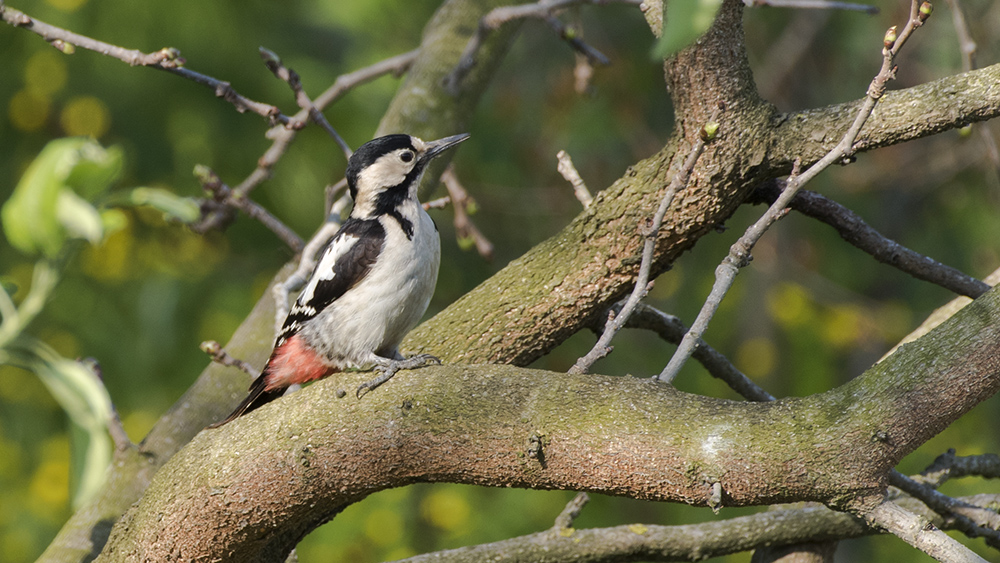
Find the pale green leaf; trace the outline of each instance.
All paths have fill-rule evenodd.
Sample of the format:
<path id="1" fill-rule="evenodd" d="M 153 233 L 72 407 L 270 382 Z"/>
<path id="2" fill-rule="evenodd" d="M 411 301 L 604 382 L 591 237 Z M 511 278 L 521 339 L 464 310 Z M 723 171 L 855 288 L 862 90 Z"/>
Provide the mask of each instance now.
<path id="1" fill-rule="evenodd" d="M 662 36 L 654 47 L 653 53 L 658 58 L 666 58 L 671 56 L 696 40 L 710 27 L 721 4 L 721 0 L 685 0 L 667 2 Z"/>

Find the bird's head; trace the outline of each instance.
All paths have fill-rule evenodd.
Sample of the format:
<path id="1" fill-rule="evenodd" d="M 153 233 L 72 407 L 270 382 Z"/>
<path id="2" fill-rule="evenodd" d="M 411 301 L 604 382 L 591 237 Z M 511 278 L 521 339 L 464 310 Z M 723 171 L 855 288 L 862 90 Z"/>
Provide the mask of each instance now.
<path id="1" fill-rule="evenodd" d="M 469 138 L 469 134 L 460 134 L 426 142 L 414 136 L 403 134 L 393 134 L 374 139 L 364 144 L 350 157 L 346 173 L 350 193 L 355 203 L 354 216 L 370 216 L 385 205 L 392 207 L 409 198 L 415 198 L 422 174 L 430 161 L 447 149 Z"/>

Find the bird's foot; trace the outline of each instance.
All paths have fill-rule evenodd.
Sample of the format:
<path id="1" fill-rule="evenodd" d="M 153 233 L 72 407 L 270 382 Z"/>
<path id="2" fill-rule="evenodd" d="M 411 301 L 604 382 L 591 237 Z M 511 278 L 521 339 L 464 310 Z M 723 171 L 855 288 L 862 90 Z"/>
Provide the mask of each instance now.
<path id="1" fill-rule="evenodd" d="M 435 364 L 439 365 L 442 363 L 440 359 L 429 354 L 420 354 L 405 359 L 399 360 L 384 358 L 375 366 L 375 371 L 379 373 L 378 377 L 359 386 L 356 392 L 357 399 L 360 399 L 369 392 L 392 378 L 399 370 L 419 368 L 431 364 Z"/>

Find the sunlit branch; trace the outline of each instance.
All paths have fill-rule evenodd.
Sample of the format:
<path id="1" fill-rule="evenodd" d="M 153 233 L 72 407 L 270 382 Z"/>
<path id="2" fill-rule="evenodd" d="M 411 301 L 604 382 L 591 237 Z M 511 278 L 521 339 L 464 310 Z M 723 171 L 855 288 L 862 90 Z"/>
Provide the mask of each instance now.
<path id="1" fill-rule="evenodd" d="M 574 165 L 570 156 L 564 150 L 560 150 L 557 154 L 558 165 L 557 170 L 573 187 L 575 196 L 585 209 L 589 208 L 593 200 L 592 195 Z"/>

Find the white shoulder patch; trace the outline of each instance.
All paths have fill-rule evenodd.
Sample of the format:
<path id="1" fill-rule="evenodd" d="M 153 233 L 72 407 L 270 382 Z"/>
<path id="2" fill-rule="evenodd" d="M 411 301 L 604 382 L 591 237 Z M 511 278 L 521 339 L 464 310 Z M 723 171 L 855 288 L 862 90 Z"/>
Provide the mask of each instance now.
<path id="1" fill-rule="evenodd" d="M 355 245 L 359 239 L 357 235 L 341 233 L 330 243 L 308 282 L 296 302 L 306 304 L 312 301 L 317 286 L 320 281 L 331 280 L 335 277 L 334 267 L 338 259 Z"/>

